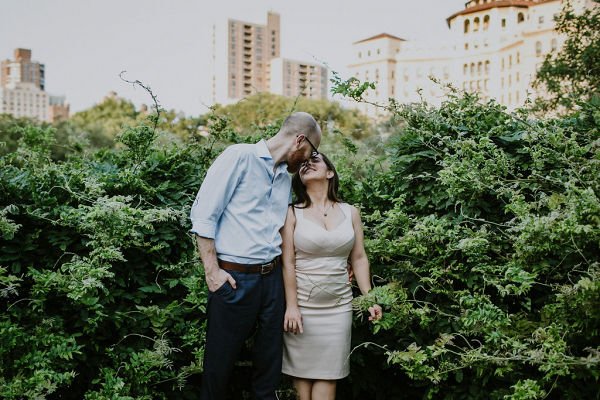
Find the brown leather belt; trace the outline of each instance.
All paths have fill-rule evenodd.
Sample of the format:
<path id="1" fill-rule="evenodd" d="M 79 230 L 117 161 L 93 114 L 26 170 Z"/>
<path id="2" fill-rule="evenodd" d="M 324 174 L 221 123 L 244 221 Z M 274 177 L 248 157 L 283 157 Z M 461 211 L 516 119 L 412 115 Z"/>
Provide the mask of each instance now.
<path id="1" fill-rule="evenodd" d="M 281 256 L 277 256 L 277 257 L 269 262 L 262 264 L 255 264 L 251 265 L 234 263 L 218 259 L 218 263 L 220 267 L 225 270 L 230 270 L 239 272 L 267 274 L 271 272 L 277 264 Z"/>

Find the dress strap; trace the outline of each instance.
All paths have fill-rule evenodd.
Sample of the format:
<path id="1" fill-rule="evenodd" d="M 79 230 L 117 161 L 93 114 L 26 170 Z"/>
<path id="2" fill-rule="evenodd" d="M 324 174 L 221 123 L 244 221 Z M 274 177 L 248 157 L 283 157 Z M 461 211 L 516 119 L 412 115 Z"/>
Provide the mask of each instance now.
<path id="1" fill-rule="evenodd" d="M 302 219 L 304 219 L 304 208 L 296 207 L 292 206 L 293 208 L 293 210 L 297 220 L 298 220 L 299 216 Z"/>
<path id="2" fill-rule="evenodd" d="M 339 206 L 342 211 L 346 217 L 346 219 L 351 220 L 352 217 L 351 212 L 351 208 L 350 204 L 346 203 L 338 203 Z"/>

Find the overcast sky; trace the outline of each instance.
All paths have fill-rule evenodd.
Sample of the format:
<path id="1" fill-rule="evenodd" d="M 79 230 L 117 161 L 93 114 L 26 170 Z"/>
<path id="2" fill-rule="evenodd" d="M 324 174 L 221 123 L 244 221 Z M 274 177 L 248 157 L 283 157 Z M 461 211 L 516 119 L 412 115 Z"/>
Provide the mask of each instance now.
<path id="1" fill-rule="evenodd" d="M 152 103 L 144 91 L 120 80 L 119 73 L 126 70 L 125 78 L 139 80 L 151 87 L 164 108 L 182 111 L 189 116 L 204 114 L 212 100 L 212 24 L 226 18 L 265 24 L 268 10 L 281 15 L 281 57 L 311 62 L 317 60 L 327 62 L 332 69 L 347 78 L 353 43 L 385 32 L 409 40 L 444 36 L 448 31 L 446 18 L 464 8 L 466 0 L 211 0 L 0 0 L 0 60 L 14 59 L 14 48 L 32 49 L 32 60 L 46 64 L 46 91 L 54 95 L 65 95 L 73 113 L 93 106 L 112 90 L 137 106 Z"/>

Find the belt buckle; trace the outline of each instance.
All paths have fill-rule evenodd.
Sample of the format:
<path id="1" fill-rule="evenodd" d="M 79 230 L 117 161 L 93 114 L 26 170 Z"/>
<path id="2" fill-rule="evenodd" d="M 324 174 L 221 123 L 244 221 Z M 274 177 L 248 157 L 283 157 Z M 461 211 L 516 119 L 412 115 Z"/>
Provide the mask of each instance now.
<path id="1" fill-rule="evenodd" d="M 271 262 L 263 264 L 261 266 L 260 274 L 263 275 L 267 274 L 271 272 L 273 266 L 273 261 L 271 261 Z M 270 268 L 272 268 L 271 269 L 267 269 Z"/>

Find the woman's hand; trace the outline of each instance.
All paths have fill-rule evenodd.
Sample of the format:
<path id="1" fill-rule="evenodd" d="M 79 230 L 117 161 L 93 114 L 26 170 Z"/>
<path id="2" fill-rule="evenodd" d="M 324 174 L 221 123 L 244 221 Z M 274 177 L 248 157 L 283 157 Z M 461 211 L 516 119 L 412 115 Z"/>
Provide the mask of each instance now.
<path id="1" fill-rule="evenodd" d="M 375 304 L 373 306 L 368 308 L 369 314 L 370 312 L 369 321 L 374 321 L 374 320 L 382 318 L 382 309 L 379 305 Z"/>
<path id="2" fill-rule="evenodd" d="M 288 331 L 292 332 L 296 335 L 299 330 L 299 333 L 303 333 L 302 317 L 300 312 L 297 307 L 288 307 L 285 314 L 284 321 L 284 331 Z"/>

